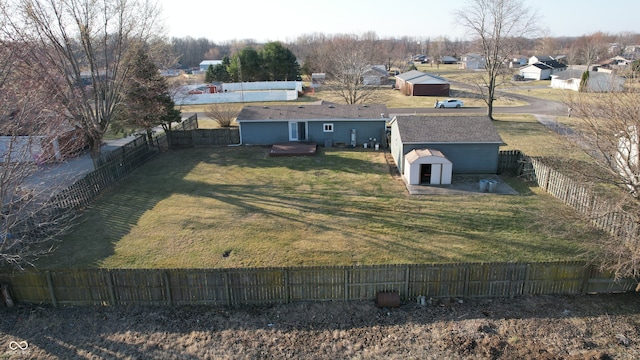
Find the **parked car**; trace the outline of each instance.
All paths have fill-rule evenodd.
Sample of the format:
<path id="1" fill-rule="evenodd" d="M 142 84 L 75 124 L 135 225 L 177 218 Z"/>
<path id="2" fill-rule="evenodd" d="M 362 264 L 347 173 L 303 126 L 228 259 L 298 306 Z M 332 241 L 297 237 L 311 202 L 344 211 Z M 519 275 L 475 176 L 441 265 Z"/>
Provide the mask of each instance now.
<path id="1" fill-rule="evenodd" d="M 446 100 L 440 101 L 436 101 L 435 108 L 459 108 L 463 106 L 463 102 L 461 100 L 455 99 L 448 99 Z"/>

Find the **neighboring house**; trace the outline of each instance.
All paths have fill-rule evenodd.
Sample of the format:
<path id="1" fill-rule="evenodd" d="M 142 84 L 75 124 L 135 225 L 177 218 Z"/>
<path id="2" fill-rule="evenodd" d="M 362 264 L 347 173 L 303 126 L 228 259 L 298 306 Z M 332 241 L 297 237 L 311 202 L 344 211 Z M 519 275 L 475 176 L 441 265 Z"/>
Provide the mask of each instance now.
<path id="1" fill-rule="evenodd" d="M 324 73 L 312 73 L 311 78 L 311 87 L 314 88 L 320 88 L 324 83 L 326 79 L 326 74 Z"/>
<path id="2" fill-rule="evenodd" d="M 483 55 L 477 54 L 468 54 L 463 56 L 460 62 L 459 68 L 463 69 L 474 70 L 481 69 L 485 69 L 486 65 L 486 61 Z"/>
<path id="3" fill-rule="evenodd" d="M 424 73 L 417 70 L 407 72 L 395 76 L 396 82 L 395 88 L 399 90 L 403 94 L 409 96 L 438 96 L 449 97 L 450 83 L 444 79 L 438 76 Z"/>
<path id="4" fill-rule="evenodd" d="M 552 56 L 544 55 L 540 55 L 536 56 L 531 56 L 528 60 L 528 64 L 530 65 L 541 62 L 547 62 L 555 60 Z"/>
<path id="5" fill-rule="evenodd" d="M 553 74 L 565 70 L 567 66 L 558 62 L 554 60 L 549 60 L 551 61 L 538 62 L 524 66 L 519 71 L 520 75 L 525 79 L 534 80 L 549 80 Z"/>
<path id="6" fill-rule="evenodd" d="M 358 104 L 352 105 L 335 104 L 322 102 L 321 104 L 258 106 L 245 106 L 237 117 L 236 121 L 240 128 L 241 143 L 248 145 L 267 145 L 295 141 L 302 141 L 313 142 L 330 146 L 337 144 L 343 144 L 347 146 L 359 146 L 374 140 L 386 148 L 386 124 L 389 120 L 386 105 L 379 104 L 367 105 Z"/>
<path id="7" fill-rule="evenodd" d="M 199 65 L 199 71 L 204 72 L 205 72 L 209 69 L 208 68 L 210 65 L 215 67 L 216 65 L 221 64 L 222 64 L 222 60 L 203 60 Z"/>
<path id="8" fill-rule="evenodd" d="M 523 56 L 514 56 L 509 62 L 509 68 L 518 68 L 528 64 L 528 58 Z"/>
<path id="9" fill-rule="evenodd" d="M 585 85 L 584 91 L 589 92 L 620 92 L 624 90 L 625 79 L 621 77 L 609 72 L 593 71 L 589 71 L 589 75 Z M 575 91 L 580 91 L 580 87 L 583 75 L 586 71 L 586 69 L 578 69 L 572 68 L 567 70 L 559 72 L 551 76 L 551 87 L 557 89 L 567 89 Z"/>
<path id="10" fill-rule="evenodd" d="M 454 58 L 456 57 L 448 56 L 442 56 L 440 59 L 440 63 L 443 64 L 454 64 L 458 63 L 458 59 Z"/>
<path id="11" fill-rule="evenodd" d="M 441 175 L 447 172 L 446 163 L 450 161 L 452 173 L 467 174 L 497 174 L 498 165 L 499 147 L 504 144 L 490 119 L 485 116 L 395 116 L 390 123 L 391 128 L 390 143 L 391 153 L 398 168 L 405 178 L 410 180 L 412 174 L 420 173 L 424 181 L 424 169 L 412 169 L 407 167 L 416 166 L 422 167 L 426 162 L 415 159 L 415 157 L 431 157 L 436 161 L 430 164 L 442 164 L 439 170 Z M 431 166 L 433 180 L 433 169 L 438 167 Z M 417 151 L 412 155 L 408 156 L 413 150 Z"/>
<path id="12" fill-rule="evenodd" d="M 388 83 L 389 75 L 386 69 L 385 65 L 374 65 L 364 71 L 362 78 L 363 85 L 383 85 Z"/>

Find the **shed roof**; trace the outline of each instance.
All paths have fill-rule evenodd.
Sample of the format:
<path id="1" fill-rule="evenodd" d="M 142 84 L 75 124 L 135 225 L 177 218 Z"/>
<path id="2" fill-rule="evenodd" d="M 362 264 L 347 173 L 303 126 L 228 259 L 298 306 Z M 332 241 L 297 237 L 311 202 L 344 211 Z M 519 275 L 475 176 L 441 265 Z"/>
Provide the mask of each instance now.
<path id="1" fill-rule="evenodd" d="M 300 105 L 249 106 L 245 106 L 239 114 L 236 121 L 238 122 L 261 121 L 275 121 L 302 120 L 325 120 L 329 119 L 334 120 L 388 120 L 388 114 L 386 105 L 382 104 L 357 104 L 351 105 L 327 103 L 324 102 L 320 104 Z"/>
<path id="2" fill-rule="evenodd" d="M 414 149 L 405 156 L 405 160 L 410 164 L 411 164 L 420 159 L 429 158 L 433 159 L 435 161 L 432 163 L 448 164 L 452 164 L 440 151 L 431 149 Z"/>
<path id="3" fill-rule="evenodd" d="M 391 122 L 397 122 L 400 137 L 403 143 L 407 144 L 460 143 L 503 143 L 501 138 L 490 119 L 485 116 L 414 116 L 396 116 Z"/>

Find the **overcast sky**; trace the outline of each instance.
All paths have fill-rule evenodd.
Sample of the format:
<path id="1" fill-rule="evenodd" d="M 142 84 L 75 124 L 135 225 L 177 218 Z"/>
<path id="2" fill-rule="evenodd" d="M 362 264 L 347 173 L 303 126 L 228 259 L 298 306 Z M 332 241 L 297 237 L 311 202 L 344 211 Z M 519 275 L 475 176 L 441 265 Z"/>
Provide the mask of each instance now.
<path id="1" fill-rule="evenodd" d="M 213 0 L 161 0 L 169 37 L 203 37 L 219 42 L 237 39 L 253 39 L 260 42 L 273 41 L 292 41 L 302 34 L 316 33 L 333 34 L 341 33 L 358 34 L 373 31 L 380 37 L 397 37 L 436 38 L 445 34 L 450 40 L 466 38 L 466 34 L 456 23 L 452 12 L 457 9 L 463 9 L 469 0 L 318 0 L 314 1 L 294 0 L 233 0 L 229 1 Z M 548 1 L 524 0 L 526 6 L 539 12 L 541 20 L 540 26 L 551 37 L 585 35 L 600 31 L 614 34 L 627 31 L 640 32 L 640 0 L 603 1 L 599 0 L 554 0 Z"/>

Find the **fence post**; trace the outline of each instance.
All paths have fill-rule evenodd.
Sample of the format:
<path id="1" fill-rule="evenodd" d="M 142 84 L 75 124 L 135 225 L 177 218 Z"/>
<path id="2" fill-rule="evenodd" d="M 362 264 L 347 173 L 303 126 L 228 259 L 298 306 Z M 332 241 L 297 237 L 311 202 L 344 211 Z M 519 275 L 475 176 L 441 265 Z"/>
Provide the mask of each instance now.
<path id="1" fill-rule="evenodd" d="M 226 297 L 227 306 L 231 306 L 232 302 L 231 299 L 231 295 L 230 282 L 228 270 L 223 272 L 224 276 L 224 282 Z"/>
<path id="2" fill-rule="evenodd" d="M 169 276 L 167 271 L 163 271 L 162 276 L 163 274 L 163 280 L 165 284 L 166 293 L 166 297 L 167 303 L 169 306 L 173 306 L 173 304 L 171 290 L 169 279 Z"/>
<path id="3" fill-rule="evenodd" d="M 409 300 L 409 296 L 410 280 L 410 265 L 407 265 L 405 271 L 405 284 L 404 288 L 405 298 L 404 300 L 407 301 Z"/>
<path id="4" fill-rule="evenodd" d="M 587 293 L 588 289 L 588 284 L 593 272 L 593 265 L 587 265 L 587 266 L 583 268 L 583 276 L 581 290 L 581 294 L 584 295 Z"/>
<path id="5" fill-rule="evenodd" d="M 284 289 L 285 303 L 290 303 L 290 296 L 289 277 L 289 270 L 285 268 L 284 271 L 283 275 L 284 277 Z"/>
<path id="6" fill-rule="evenodd" d="M 58 307 L 57 299 L 56 299 L 54 286 L 50 270 L 46 270 L 45 273 L 47 284 L 53 307 Z"/>
<path id="7" fill-rule="evenodd" d="M 348 284 L 348 276 L 349 272 L 348 268 L 345 268 L 344 275 L 344 300 L 347 301 L 349 300 L 349 296 L 348 291 L 349 291 Z"/>
<path id="8" fill-rule="evenodd" d="M 112 276 L 110 271 L 106 271 L 106 278 L 108 290 L 109 297 L 112 305 L 116 305 L 116 299 Z"/>
<path id="9" fill-rule="evenodd" d="M 464 297 L 469 297 L 470 273 L 469 265 L 466 265 L 463 267 L 465 275 L 464 286 L 463 291 Z M 451 290 L 448 291 L 451 292 Z"/>

